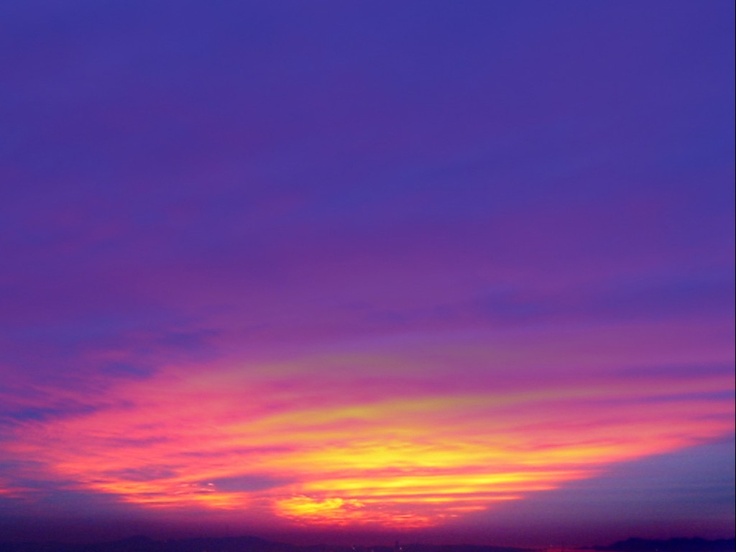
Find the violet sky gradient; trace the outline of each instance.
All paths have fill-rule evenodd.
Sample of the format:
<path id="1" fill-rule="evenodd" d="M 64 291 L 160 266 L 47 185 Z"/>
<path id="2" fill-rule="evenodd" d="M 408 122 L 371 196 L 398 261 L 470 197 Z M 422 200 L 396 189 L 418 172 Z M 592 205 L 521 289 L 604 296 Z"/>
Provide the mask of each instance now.
<path id="1" fill-rule="evenodd" d="M 92 539 L 145 532 L 157 537 L 190 534 L 336 535 L 538 545 L 556 539 L 584 544 L 637 536 L 734 536 L 734 7 L 731 1 L 334 0 L 190 1 L 4 0 L 0 10 L 0 537 Z"/>

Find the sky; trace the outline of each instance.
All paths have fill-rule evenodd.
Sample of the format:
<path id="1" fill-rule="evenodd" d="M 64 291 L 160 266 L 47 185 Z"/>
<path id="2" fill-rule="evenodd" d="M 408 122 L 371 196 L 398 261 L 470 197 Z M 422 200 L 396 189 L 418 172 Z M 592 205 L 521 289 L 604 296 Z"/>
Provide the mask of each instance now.
<path id="1" fill-rule="evenodd" d="M 0 7 L 0 534 L 5 539 L 93 540 L 142 533 L 156 537 L 253 534 L 300 542 L 349 539 L 514 544 L 598 544 L 629 537 L 734 537 L 734 4 L 725 0 L 462 0 L 212 0 L 4 0 Z"/>

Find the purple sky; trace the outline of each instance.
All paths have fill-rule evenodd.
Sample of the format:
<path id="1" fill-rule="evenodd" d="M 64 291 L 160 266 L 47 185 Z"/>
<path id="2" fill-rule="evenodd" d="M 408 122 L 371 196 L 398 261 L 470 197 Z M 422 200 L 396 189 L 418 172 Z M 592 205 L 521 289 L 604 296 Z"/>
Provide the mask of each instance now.
<path id="1" fill-rule="evenodd" d="M 734 496 L 734 5 L 728 1 L 335 0 L 191 1 L 4 0 L 0 7 L 0 533 L 10 538 L 206 534 L 406 534 L 428 540 L 541 544 L 553 539 L 589 543 L 631 536 L 734 536 Z"/>

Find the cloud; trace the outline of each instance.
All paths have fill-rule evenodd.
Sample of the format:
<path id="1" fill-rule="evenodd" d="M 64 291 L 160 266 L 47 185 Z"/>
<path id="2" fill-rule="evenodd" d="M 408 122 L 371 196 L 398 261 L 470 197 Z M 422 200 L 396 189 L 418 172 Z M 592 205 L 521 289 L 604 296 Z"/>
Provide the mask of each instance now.
<path id="1" fill-rule="evenodd" d="M 0 493 L 14 504 L 66 503 L 111 504 L 172 518 L 291 525 L 320 521 L 413 526 L 446 523 L 489 508 L 498 513 L 531 498 L 600 478 L 615 466 L 672 453 L 733 433 L 733 342 L 733 176 L 731 5 L 670 0 L 664 8 L 621 3 L 538 4 L 530 11 L 512 2 L 465 1 L 461 8 L 442 2 L 198 3 L 0 2 L 0 54 L 8 86 L 0 88 L 0 118 L 3 122 L 0 204 L 0 296 Z"/>
<path id="2" fill-rule="evenodd" d="M 256 373 L 223 366 L 203 372 L 178 369 L 160 372 L 150 378 L 123 380 L 109 391 L 108 403 L 127 406 L 101 409 L 70 417 L 42 419 L 17 434 L 4 456 L 14 462 L 31 451 L 39 464 L 37 470 L 52 481 L 61 475 L 78 489 L 107 494 L 143 508 L 229 510 L 249 520 L 273 512 L 299 523 L 315 519 L 368 526 L 395 522 L 406 527 L 429 525 L 522 498 L 536 492 L 564 487 L 571 481 L 592 478 L 613 465 L 717 439 L 733 430 L 733 407 L 726 394 L 733 378 L 716 370 L 709 377 L 657 374 L 632 386 L 629 379 L 610 371 L 582 379 L 499 389 L 487 384 L 474 390 L 425 387 L 408 394 L 387 375 L 355 385 L 356 370 L 342 378 L 330 369 L 295 382 L 288 367 L 260 366 Z M 325 358 L 300 358 L 299 371 L 305 375 Z M 373 366 L 385 361 L 380 357 L 372 357 Z M 74 438 L 73 450 L 63 444 Z"/>
<path id="3" fill-rule="evenodd" d="M 293 482 L 289 479 L 275 478 L 272 476 L 257 474 L 246 474 L 230 477 L 224 477 L 212 479 L 211 483 L 219 490 L 230 492 L 240 492 L 238 491 L 251 492 L 262 491 L 285 486 Z"/>

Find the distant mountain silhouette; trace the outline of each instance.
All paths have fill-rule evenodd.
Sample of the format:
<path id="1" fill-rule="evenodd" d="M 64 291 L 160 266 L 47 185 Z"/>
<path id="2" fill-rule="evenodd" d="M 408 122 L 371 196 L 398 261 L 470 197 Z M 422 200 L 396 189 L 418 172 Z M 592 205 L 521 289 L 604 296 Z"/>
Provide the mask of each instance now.
<path id="1" fill-rule="evenodd" d="M 200 538 L 156 541 L 144 536 L 138 536 L 112 542 L 89 544 L 29 543 L 0 543 L 0 552 L 394 552 L 394 548 L 387 546 L 300 546 L 268 541 L 252 536 L 224 538 Z M 402 552 L 530 552 L 526 549 L 488 546 L 454 545 L 437 546 L 418 544 L 409 544 L 401 547 Z"/>
<path id="2" fill-rule="evenodd" d="M 608 546 L 598 546 L 594 548 L 597 550 L 623 552 L 733 552 L 736 548 L 736 543 L 735 539 L 708 540 L 699 538 L 675 538 L 667 540 L 652 540 L 636 538 L 631 538 L 624 541 L 620 541 Z"/>
<path id="3" fill-rule="evenodd" d="M 91 544 L 33 543 L 0 543 L 0 552 L 395 552 L 394 547 L 384 546 L 360 546 L 356 547 L 323 545 L 317 546 L 299 546 L 283 543 L 273 542 L 250 536 L 222 538 L 199 538 L 157 541 L 144 536 L 137 536 L 117 541 Z M 735 552 L 735 539 L 709 540 L 697 538 L 684 539 L 654 540 L 631 538 L 605 546 L 595 546 L 593 550 L 616 552 Z M 530 552 L 530 549 L 503 547 L 468 545 L 442 545 L 408 544 L 401 546 L 401 552 Z"/>

